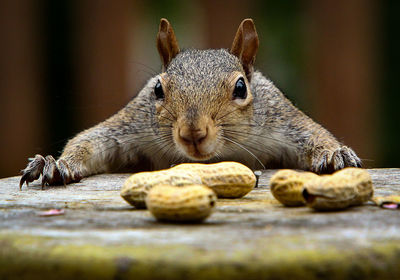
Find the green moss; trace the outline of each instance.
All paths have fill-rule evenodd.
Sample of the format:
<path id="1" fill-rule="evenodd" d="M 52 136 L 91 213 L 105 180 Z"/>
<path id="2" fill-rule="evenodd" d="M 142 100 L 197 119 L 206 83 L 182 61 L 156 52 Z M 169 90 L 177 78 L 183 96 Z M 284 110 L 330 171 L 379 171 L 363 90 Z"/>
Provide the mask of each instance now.
<path id="1" fill-rule="evenodd" d="M 356 278 L 369 279 L 392 277 L 400 274 L 400 242 L 391 241 L 372 244 L 368 246 L 349 250 L 345 248 L 337 248 L 332 244 L 313 244 L 313 248 L 295 247 L 305 241 L 299 237 L 264 238 L 257 241 L 257 250 L 237 250 L 228 252 L 212 249 L 208 250 L 181 245 L 155 246 L 119 246 L 73 245 L 56 239 L 23 235 L 14 236 L 10 235 L 0 235 L 0 279 L 122 279 L 127 278 L 142 279 L 261 279 L 286 279 L 290 278 L 301 279 L 352 279 Z M 318 249 L 312 249 L 318 245 Z"/>

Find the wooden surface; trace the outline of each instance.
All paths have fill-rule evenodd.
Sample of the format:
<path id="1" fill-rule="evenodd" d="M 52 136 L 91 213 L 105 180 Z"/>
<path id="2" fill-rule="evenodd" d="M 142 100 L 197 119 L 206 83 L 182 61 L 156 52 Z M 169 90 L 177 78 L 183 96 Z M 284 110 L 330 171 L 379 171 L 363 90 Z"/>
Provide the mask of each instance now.
<path id="1" fill-rule="evenodd" d="M 0 279 L 72 278 L 121 279 L 132 277 L 136 279 L 223 279 L 287 279 L 292 277 L 298 279 L 373 279 L 391 277 L 400 278 L 400 211 L 383 209 L 371 204 L 337 212 L 316 212 L 306 207 L 287 208 L 279 204 L 272 196 L 268 187 L 268 180 L 275 170 L 263 171 L 259 186 L 242 199 L 231 200 L 225 199 L 218 200 L 216 210 L 208 220 L 201 224 L 165 224 L 156 222 L 148 211 L 134 209 L 119 196 L 119 190 L 128 174 L 109 174 L 93 176 L 66 187 L 47 187 L 42 191 L 38 181 L 19 191 L 19 177 L 0 179 Z M 371 169 L 376 195 L 400 194 L 400 169 Z M 65 209 L 65 214 L 60 216 L 40 217 L 39 212 L 54 208 Z"/>

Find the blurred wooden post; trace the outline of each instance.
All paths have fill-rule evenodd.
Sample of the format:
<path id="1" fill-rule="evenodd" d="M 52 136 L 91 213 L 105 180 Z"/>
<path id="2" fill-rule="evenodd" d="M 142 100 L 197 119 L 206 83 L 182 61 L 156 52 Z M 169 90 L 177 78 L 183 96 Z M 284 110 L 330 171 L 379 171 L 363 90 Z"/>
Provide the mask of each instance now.
<path id="1" fill-rule="evenodd" d="M 134 16 L 132 1 L 124 0 L 119 1 L 93 0 L 84 0 L 77 2 L 76 6 L 78 14 L 78 20 L 76 24 L 78 35 L 77 57 L 78 57 L 75 70 L 77 74 L 77 82 L 79 117 L 82 127 L 89 127 L 101 121 L 115 113 L 126 104 L 129 95 L 128 90 L 128 84 L 129 42 L 131 36 L 134 36 L 131 18 Z"/>
<path id="2" fill-rule="evenodd" d="M 376 91 L 377 73 L 375 69 L 373 38 L 374 39 L 377 21 L 375 8 L 372 0 L 332 0 L 322 1 L 314 0 L 309 2 L 308 9 L 311 31 L 310 49 L 312 76 L 311 85 L 315 90 L 311 99 L 315 101 L 315 118 L 346 144 L 354 148 L 361 158 L 374 161 L 365 161 L 366 166 L 377 166 L 377 145 L 376 140 L 378 116 Z"/>
<path id="3" fill-rule="evenodd" d="M 35 0 L 25 1 L 3 0 L 0 4 L 0 97 L 0 177 L 18 175 L 20 170 L 26 166 L 28 157 L 40 152 L 39 148 L 43 144 L 45 137 L 43 126 L 41 125 L 44 121 L 43 114 L 43 101 L 41 97 L 42 88 L 40 83 L 42 72 L 42 66 L 40 62 L 38 22 L 37 12 L 40 7 Z"/>

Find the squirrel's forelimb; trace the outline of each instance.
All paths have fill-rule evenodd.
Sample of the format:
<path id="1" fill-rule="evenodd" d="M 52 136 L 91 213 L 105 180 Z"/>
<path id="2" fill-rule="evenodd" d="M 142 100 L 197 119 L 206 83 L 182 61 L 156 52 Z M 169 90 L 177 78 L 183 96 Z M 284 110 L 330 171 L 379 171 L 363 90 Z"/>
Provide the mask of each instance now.
<path id="1" fill-rule="evenodd" d="M 32 182 L 42 176 L 42 185 L 65 184 L 78 181 L 83 177 L 99 173 L 114 171 L 126 166 L 140 165 L 139 158 L 146 157 L 154 169 L 167 168 L 172 164 L 195 161 L 212 162 L 226 160 L 233 160 L 241 162 L 253 168 L 276 167 L 305 169 L 320 173 L 330 172 L 349 166 L 361 166 L 361 162 L 353 150 L 337 141 L 330 133 L 299 110 L 266 78 L 260 73 L 253 70 L 259 42 L 254 23 L 251 19 L 246 19 L 240 24 L 230 50 L 197 50 L 193 49 L 181 50 L 171 25 L 166 19 L 162 19 L 157 37 L 157 45 L 164 71 L 150 80 L 134 100 L 116 114 L 105 121 L 79 134 L 68 142 L 61 156 L 57 161 L 51 156 L 44 157 L 38 154 L 23 171 L 20 184 Z"/>

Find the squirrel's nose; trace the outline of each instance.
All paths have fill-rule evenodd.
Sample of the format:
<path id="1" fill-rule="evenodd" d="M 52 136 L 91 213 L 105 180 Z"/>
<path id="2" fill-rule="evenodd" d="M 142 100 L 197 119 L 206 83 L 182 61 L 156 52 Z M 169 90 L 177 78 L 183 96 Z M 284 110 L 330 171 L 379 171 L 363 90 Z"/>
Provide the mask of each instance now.
<path id="1" fill-rule="evenodd" d="M 208 133 L 208 129 L 207 126 L 200 128 L 191 129 L 191 128 L 185 126 L 179 129 L 179 136 L 183 142 L 190 143 L 199 144 L 206 138 Z"/>

